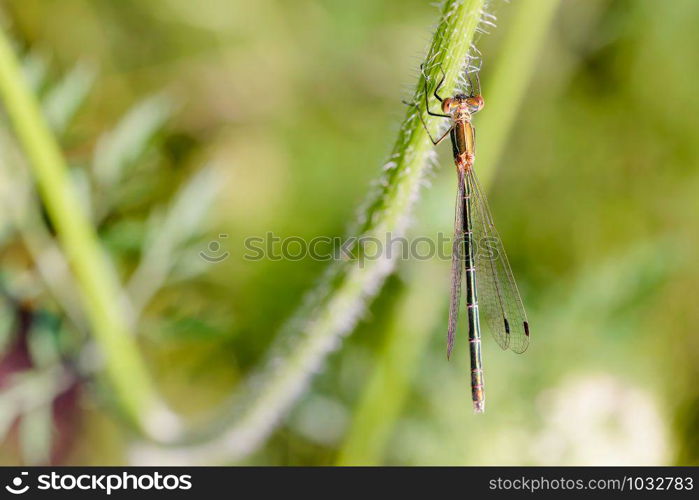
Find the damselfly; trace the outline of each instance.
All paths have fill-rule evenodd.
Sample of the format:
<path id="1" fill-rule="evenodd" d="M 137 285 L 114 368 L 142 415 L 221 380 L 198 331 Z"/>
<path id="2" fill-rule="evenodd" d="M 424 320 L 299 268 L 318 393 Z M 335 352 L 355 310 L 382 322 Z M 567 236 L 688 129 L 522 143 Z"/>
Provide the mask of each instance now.
<path id="1" fill-rule="evenodd" d="M 445 75 L 442 69 L 442 77 L 432 94 L 441 104 L 441 113 L 432 112 L 429 107 L 428 80 L 423 70 L 425 102 L 427 113 L 432 116 L 451 119 L 451 127 L 438 139 L 432 138 L 421 114 L 420 118 L 435 147 L 449 135 L 451 139 L 458 184 L 457 189 L 451 276 L 451 297 L 448 328 L 447 357 L 451 355 L 457 323 L 463 277 L 465 271 L 466 299 L 470 352 L 472 397 L 475 411 L 479 413 L 485 410 L 484 378 L 481 351 L 481 335 L 480 322 L 481 316 L 500 347 L 520 354 L 528 348 L 530 334 L 529 326 L 521 298 L 483 191 L 480 186 L 473 167 L 475 156 L 475 130 L 471 122 L 472 116 L 483 108 L 485 102 L 480 94 L 479 80 L 476 72 L 477 89 L 473 84 L 470 73 L 466 74 L 469 81 L 469 94 L 459 93 L 450 98 L 440 98 L 439 91 L 445 80 Z"/>

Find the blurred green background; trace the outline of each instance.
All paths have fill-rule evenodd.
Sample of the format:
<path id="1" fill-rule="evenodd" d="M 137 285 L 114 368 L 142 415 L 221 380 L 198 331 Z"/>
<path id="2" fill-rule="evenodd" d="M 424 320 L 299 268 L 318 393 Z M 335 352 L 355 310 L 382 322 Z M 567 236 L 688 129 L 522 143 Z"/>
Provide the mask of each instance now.
<path id="1" fill-rule="evenodd" d="M 278 429 L 242 463 L 279 465 L 376 464 L 562 465 L 583 464 L 699 464 L 699 309 L 697 305 L 699 201 L 698 141 L 699 3 L 692 0 L 564 0 L 558 7 L 530 73 L 506 76 L 524 94 L 509 135 L 487 166 L 489 200 L 533 326 L 532 345 L 523 356 L 502 352 L 489 337 L 484 343 L 488 412 L 473 416 L 468 383 L 468 350 L 463 327 L 451 363 L 444 359 L 450 263 L 441 259 L 401 261 L 358 326 L 328 358 Z M 208 1 L 4 0 L 0 14 L 66 156 L 77 191 L 139 312 L 135 328 L 149 367 L 169 404 L 193 423 L 205 423 L 264 356 L 273 339 L 329 264 L 314 259 L 246 261 L 244 239 L 273 233 L 279 237 L 344 236 L 393 142 L 439 10 L 420 0 L 343 1 Z M 0 346 L 1 463 L 122 464 L 140 460 L 132 448 L 137 437 L 117 411 L 109 387 L 93 375 L 99 368 L 90 341 L 74 327 L 69 311 L 74 299 L 48 293 L 29 242 L 34 237 L 50 271 L 51 226 L 27 178 L 26 163 L 3 116 L 0 182 L 21 201 L 4 199 L 0 216 Z M 498 103 L 488 104 L 494 69 L 521 9 L 537 9 L 537 1 L 491 4 L 498 26 L 480 40 L 485 109 L 475 120 L 480 142 L 498 127 Z M 448 145 L 439 148 L 439 166 L 415 207 L 411 239 L 451 232 L 454 182 Z M 148 462 L 168 462 L 168 449 L 162 449 Z M 199 253 L 229 257 L 209 264 Z M 535 35 L 524 28 L 514 46 Z M 157 243 L 169 251 L 148 256 Z M 24 206 L 15 217 L 6 205 Z"/>

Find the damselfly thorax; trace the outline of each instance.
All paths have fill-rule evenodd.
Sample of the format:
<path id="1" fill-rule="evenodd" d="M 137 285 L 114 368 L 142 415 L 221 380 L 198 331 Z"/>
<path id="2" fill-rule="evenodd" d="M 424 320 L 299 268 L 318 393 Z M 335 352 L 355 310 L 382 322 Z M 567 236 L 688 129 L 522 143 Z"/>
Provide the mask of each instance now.
<path id="1" fill-rule="evenodd" d="M 442 111 L 447 114 L 451 115 L 453 124 L 450 130 L 452 142 L 454 158 L 457 168 L 462 168 L 468 171 L 473 166 L 475 151 L 475 131 L 471 123 L 472 115 L 483 109 L 484 101 L 480 95 L 470 96 L 463 94 L 458 94 L 451 98 L 445 98 L 442 103 Z"/>

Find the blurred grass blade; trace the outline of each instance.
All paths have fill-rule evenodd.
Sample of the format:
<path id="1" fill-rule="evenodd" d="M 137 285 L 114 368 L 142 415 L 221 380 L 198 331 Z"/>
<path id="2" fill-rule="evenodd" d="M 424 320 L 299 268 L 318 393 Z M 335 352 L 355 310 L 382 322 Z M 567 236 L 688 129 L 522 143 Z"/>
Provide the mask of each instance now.
<path id="1" fill-rule="evenodd" d="M 7 222 L 11 224 L 34 261 L 37 273 L 54 299 L 60 306 L 76 327 L 82 331 L 87 331 L 85 316 L 81 307 L 78 292 L 65 257 L 46 226 L 41 207 L 37 200 L 26 171 L 26 163 L 5 129 L 0 127 L 0 206 L 2 214 L 8 218 Z"/>
<path id="2" fill-rule="evenodd" d="M 28 85 L 34 93 L 38 95 L 41 91 L 46 81 L 47 73 L 47 64 L 45 58 L 37 51 L 32 51 L 22 59 L 22 72 Z"/>
<path id="3" fill-rule="evenodd" d="M 4 353 L 6 348 L 13 336 L 13 329 L 15 325 L 15 314 L 13 308 L 11 307 L 4 294 L 0 296 L 0 354 Z"/>
<path id="4" fill-rule="evenodd" d="M 169 431 L 162 421 L 154 422 L 154 410 L 164 413 L 147 370 L 125 322 L 122 310 L 121 291 L 115 274 L 100 245 L 94 230 L 77 201 L 62 154 L 43 117 L 38 102 L 27 85 L 4 31 L 0 31 L 0 93 L 10 120 L 27 156 L 48 215 L 53 223 L 80 288 L 83 304 L 94 336 L 104 357 L 106 374 L 115 391 L 116 399 L 125 415 L 142 431 L 157 434 Z"/>
<path id="5" fill-rule="evenodd" d="M 59 352 L 58 337 L 58 332 L 60 329 L 60 319 L 48 313 L 37 313 L 34 317 L 29 329 L 27 338 L 28 350 L 31 358 L 32 366 L 40 369 L 59 365 L 61 361 L 61 353 Z"/>
<path id="6" fill-rule="evenodd" d="M 41 405 L 26 412 L 22 416 L 19 421 L 19 439 L 22 455 L 26 464 L 31 465 L 49 464 L 52 445 L 52 430 L 53 426 L 52 401 L 50 400 L 45 404 Z"/>
<path id="7" fill-rule="evenodd" d="M 48 90 L 43 100 L 43 111 L 50 126 L 55 132 L 60 133 L 64 131 L 68 124 L 85 100 L 93 84 L 96 73 L 92 68 L 84 64 L 78 64 L 59 82 Z"/>
<path id="8" fill-rule="evenodd" d="M 132 313 L 135 320 L 151 298 L 163 285 L 179 259 L 179 252 L 188 240 L 201 232 L 205 216 L 213 204 L 223 183 L 217 168 L 210 164 L 199 171 L 180 189 L 163 217 L 156 217 L 157 223 L 149 224 L 149 232 L 143 242 L 142 257 L 128 284 L 127 289 L 132 306 Z"/>
<path id="9" fill-rule="evenodd" d="M 482 132 L 478 138 L 477 167 L 481 184 L 487 187 L 493 175 L 498 160 L 514 123 L 532 77 L 540 51 L 560 0 L 520 0 L 511 6 L 517 11 L 508 25 L 499 55 L 495 61 L 492 76 L 485 86 L 486 112 L 479 116 L 478 127 Z"/>
<path id="10" fill-rule="evenodd" d="M 10 431 L 12 425 L 18 418 L 39 408 L 50 406 L 56 397 L 68 388 L 73 379 L 72 375 L 68 374 L 62 367 L 55 365 L 41 370 L 27 370 L 18 375 L 13 375 L 0 393 L 0 442 L 5 438 L 6 433 Z"/>
<path id="11" fill-rule="evenodd" d="M 84 169 L 77 167 L 69 168 L 68 174 L 76 196 L 83 212 L 91 219 L 93 214 L 92 193 L 89 176 Z"/>
<path id="12" fill-rule="evenodd" d="M 156 95 L 143 100 L 137 104 L 126 114 L 112 131 L 102 136 L 99 141 L 96 148 L 93 162 L 95 178 L 99 185 L 108 193 L 110 188 L 115 187 L 121 179 L 129 165 L 136 161 L 143 153 L 155 134 L 159 131 L 170 116 L 172 111 L 172 105 L 169 99 L 163 95 Z"/>

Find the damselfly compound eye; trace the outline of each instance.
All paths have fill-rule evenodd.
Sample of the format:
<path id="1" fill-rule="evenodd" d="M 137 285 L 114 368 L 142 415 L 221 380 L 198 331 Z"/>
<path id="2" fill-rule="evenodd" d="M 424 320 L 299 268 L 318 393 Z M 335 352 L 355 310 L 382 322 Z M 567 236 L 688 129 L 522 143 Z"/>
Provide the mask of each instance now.
<path id="1" fill-rule="evenodd" d="M 445 113 L 450 113 L 454 100 L 453 98 L 445 98 L 442 103 L 442 111 Z"/>
<path id="2" fill-rule="evenodd" d="M 478 95 L 468 99 L 469 109 L 471 113 L 474 113 L 480 111 L 484 106 L 484 101 L 482 97 L 483 96 Z"/>

